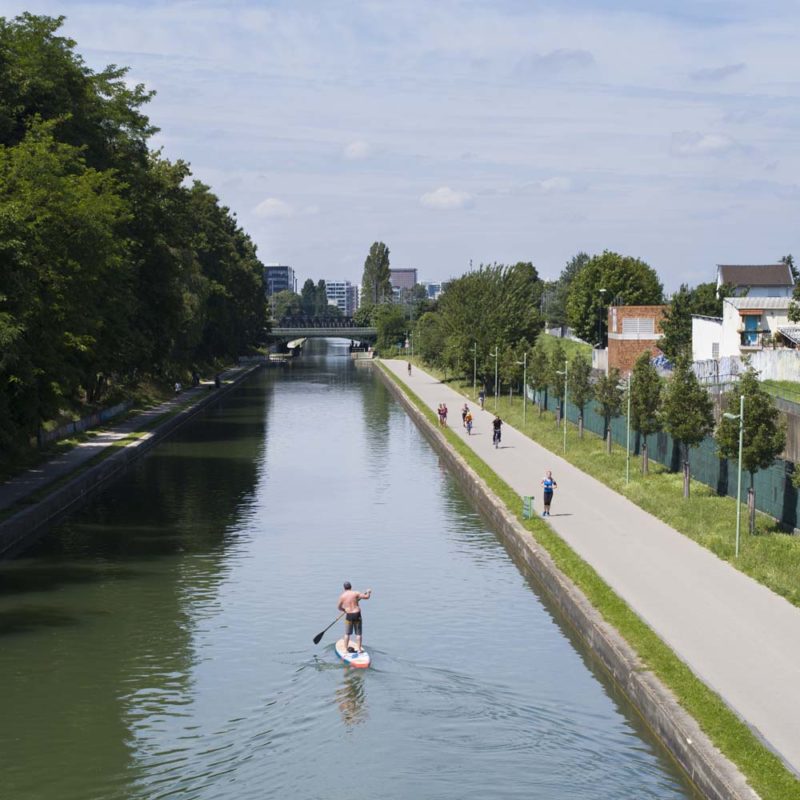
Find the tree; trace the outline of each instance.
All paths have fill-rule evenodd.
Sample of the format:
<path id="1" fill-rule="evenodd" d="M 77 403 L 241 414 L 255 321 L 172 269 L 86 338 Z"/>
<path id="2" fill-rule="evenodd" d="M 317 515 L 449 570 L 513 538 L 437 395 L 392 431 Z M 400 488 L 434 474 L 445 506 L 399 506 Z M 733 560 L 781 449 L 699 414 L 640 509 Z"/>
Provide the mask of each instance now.
<path id="1" fill-rule="evenodd" d="M 647 437 L 661 430 L 662 422 L 659 414 L 662 397 L 662 383 L 657 371 L 651 362 L 649 352 L 644 352 L 637 360 L 632 371 L 630 388 L 631 396 L 631 427 L 641 436 L 642 460 L 642 473 L 646 475 L 649 471 L 649 463 Z"/>
<path id="2" fill-rule="evenodd" d="M 566 305 L 568 323 L 580 338 L 590 342 L 598 342 L 598 329 L 600 344 L 604 345 L 607 309 L 617 296 L 627 305 L 657 305 L 663 302 L 663 288 L 655 271 L 643 261 L 605 250 L 602 255 L 592 257 L 571 282 Z"/>
<path id="3" fill-rule="evenodd" d="M 518 344 L 516 348 L 510 345 L 506 345 L 501 352 L 499 368 L 500 380 L 507 383 L 509 390 L 509 399 L 512 396 L 514 384 L 520 384 L 523 376 L 522 359 L 521 353 L 525 350 L 525 343 Z"/>
<path id="4" fill-rule="evenodd" d="M 530 353 L 528 365 L 528 381 L 538 398 L 539 415 L 541 416 L 543 408 L 546 403 L 546 395 L 549 385 L 548 381 L 549 377 L 549 361 L 548 354 L 543 341 L 540 335 Z M 545 398 L 541 397 L 544 392 Z"/>
<path id="5" fill-rule="evenodd" d="M 662 418 L 665 429 L 670 433 L 681 449 L 684 481 L 684 497 L 688 498 L 690 494 L 690 449 L 700 444 L 713 429 L 714 425 L 712 402 L 707 392 L 699 383 L 687 358 L 683 357 L 677 361 L 672 377 L 667 384 L 662 407 Z"/>
<path id="6" fill-rule="evenodd" d="M 723 299 L 732 295 L 732 287 L 724 285 L 718 289 L 715 282 L 701 283 L 692 289 L 683 283 L 672 296 L 661 324 L 663 336 L 659 342 L 659 347 L 672 363 L 683 356 L 691 358 L 692 340 L 692 315 L 722 317 Z"/>
<path id="7" fill-rule="evenodd" d="M 800 279 L 800 272 L 795 265 L 795 263 L 792 254 L 788 254 L 780 258 L 780 262 L 789 266 L 793 279 L 797 283 Z"/>
<path id="8" fill-rule="evenodd" d="M 320 279 L 316 286 L 314 315 L 317 317 L 332 317 L 338 313 L 338 307 L 330 305 L 328 301 L 326 284 L 324 280 Z"/>
<path id="9" fill-rule="evenodd" d="M 484 384 L 491 385 L 494 380 L 494 360 L 490 355 L 498 344 L 502 352 L 506 344 L 523 341 L 528 345 L 535 340 L 543 325 L 538 311 L 541 282 L 533 264 L 521 262 L 512 266 L 496 265 L 482 267 L 450 282 L 438 302 L 437 311 L 442 320 L 442 349 L 454 354 L 450 359 L 452 364 L 461 364 L 465 370 L 473 363 L 472 347 L 477 343 L 478 371 Z"/>
<path id="10" fill-rule="evenodd" d="M 361 301 L 363 306 L 375 305 L 386 302 L 391 301 L 393 296 L 390 280 L 390 250 L 383 242 L 374 242 L 370 248 L 368 255 L 365 261 L 362 279 Z"/>
<path id="11" fill-rule="evenodd" d="M 584 252 L 579 252 L 568 261 L 557 280 L 544 286 L 542 315 L 549 325 L 558 326 L 567 325 L 566 305 L 570 287 L 575 278 L 590 261 L 590 257 Z"/>
<path id="12" fill-rule="evenodd" d="M 586 405 L 593 398 L 594 388 L 591 382 L 591 374 L 592 368 L 590 360 L 580 353 L 576 352 L 569 364 L 568 386 L 569 392 L 569 398 L 577 408 L 579 413 L 578 420 L 579 438 L 583 438 L 584 426 L 584 414 Z"/>
<path id="13" fill-rule="evenodd" d="M 608 375 L 601 376 L 594 388 L 594 397 L 597 402 L 597 409 L 604 419 L 604 437 L 606 441 L 606 452 L 611 453 L 611 431 L 610 426 L 612 418 L 618 416 L 620 412 L 623 395 L 619 385 L 620 375 L 618 368 L 610 368 Z"/>
<path id="14" fill-rule="evenodd" d="M 404 341 L 408 327 L 403 310 L 397 306 L 390 304 L 385 304 L 376 308 L 373 317 L 373 321 L 377 330 L 377 347 L 380 352 L 386 351 Z"/>
<path id="15" fill-rule="evenodd" d="M 301 303 L 301 311 L 305 316 L 312 317 L 316 315 L 317 303 L 317 289 L 313 279 L 309 278 L 304 282 L 300 293 Z"/>
<path id="16" fill-rule="evenodd" d="M 300 295 L 288 289 L 276 293 L 271 296 L 270 300 L 272 308 L 272 316 L 275 321 L 279 322 L 285 318 L 290 317 L 297 316 L 301 313 L 302 303 Z"/>
<path id="17" fill-rule="evenodd" d="M 414 338 L 415 352 L 426 362 L 435 366 L 441 366 L 442 343 L 443 335 L 441 327 L 441 316 L 435 313 L 429 312 L 421 315 L 414 328 Z"/>
<path id="18" fill-rule="evenodd" d="M 553 390 L 554 394 L 559 398 L 560 402 L 556 417 L 557 424 L 560 422 L 562 414 L 562 407 L 564 399 L 566 355 L 563 347 L 559 339 L 554 339 L 554 344 L 549 355 L 547 371 L 548 381 Z"/>
<path id="19" fill-rule="evenodd" d="M 740 396 L 744 395 L 744 410 L 742 466 L 750 475 L 750 485 L 748 491 L 749 529 L 752 534 L 755 529 L 755 500 L 754 477 L 756 472 L 771 465 L 776 457 L 783 451 L 786 441 L 785 431 L 772 397 L 762 388 L 754 368 L 749 365 L 733 389 L 725 398 L 724 407 L 729 413 L 738 415 L 740 408 Z M 739 420 L 727 418 L 723 415 L 715 436 L 720 456 L 729 459 L 738 459 L 739 436 Z"/>

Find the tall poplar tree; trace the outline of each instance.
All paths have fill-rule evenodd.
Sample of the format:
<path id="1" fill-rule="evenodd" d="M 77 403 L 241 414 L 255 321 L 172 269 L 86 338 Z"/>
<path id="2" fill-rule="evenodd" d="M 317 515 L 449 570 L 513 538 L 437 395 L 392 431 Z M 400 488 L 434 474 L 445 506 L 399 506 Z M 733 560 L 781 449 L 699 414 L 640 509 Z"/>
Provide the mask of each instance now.
<path id="1" fill-rule="evenodd" d="M 593 398 L 593 387 L 590 379 L 592 367 L 590 360 L 580 353 L 575 353 L 569 365 L 568 385 L 569 398 L 579 410 L 578 422 L 579 438 L 583 438 L 585 405 Z"/>
<path id="2" fill-rule="evenodd" d="M 646 475 L 649 471 L 649 457 L 647 443 L 647 436 L 656 433 L 662 429 L 662 421 L 659 415 L 662 397 L 662 381 L 651 361 L 650 352 L 644 352 L 636 362 L 631 375 L 631 426 L 641 437 L 642 458 L 641 463 L 642 473 Z"/>
<path id="3" fill-rule="evenodd" d="M 762 387 L 752 366 L 748 366 L 733 389 L 725 398 L 726 411 L 737 416 L 740 409 L 740 397 L 744 395 L 744 412 L 742 466 L 750 475 L 750 485 L 748 489 L 749 529 L 752 534 L 755 529 L 755 499 L 754 476 L 759 470 L 769 467 L 784 448 L 786 440 L 785 431 L 773 399 Z M 717 429 L 716 440 L 721 458 L 738 459 L 739 437 L 739 420 L 723 417 Z"/>
<path id="4" fill-rule="evenodd" d="M 684 357 L 678 360 L 675 369 L 666 389 L 662 409 L 662 414 L 665 428 L 679 444 L 681 449 L 684 484 L 684 498 L 690 497 L 690 449 L 700 444 L 706 436 L 710 434 L 714 426 L 712 402 L 708 392 L 699 384 L 688 359 Z"/>
<path id="5" fill-rule="evenodd" d="M 599 412 L 604 416 L 604 431 L 606 442 L 606 452 L 611 453 L 611 432 L 610 427 L 611 419 L 619 415 L 622 401 L 622 391 L 619 386 L 620 374 L 618 369 L 612 367 L 607 375 L 602 376 L 594 388 L 594 395 L 597 402 Z"/>
<path id="6" fill-rule="evenodd" d="M 362 278 L 361 301 L 362 306 L 376 305 L 391 300 L 393 295 L 390 280 L 390 249 L 382 242 L 374 242 L 370 248 L 368 255 L 365 261 Z"/>

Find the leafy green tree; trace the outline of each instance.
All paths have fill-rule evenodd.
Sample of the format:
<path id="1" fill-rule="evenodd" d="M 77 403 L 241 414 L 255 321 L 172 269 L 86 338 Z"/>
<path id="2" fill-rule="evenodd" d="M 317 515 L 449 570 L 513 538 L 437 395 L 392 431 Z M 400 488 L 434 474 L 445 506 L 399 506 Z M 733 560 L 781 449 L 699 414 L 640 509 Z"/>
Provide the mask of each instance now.
<path id="1" fill-rule="evenodd" d="M 612 419 L 620 414 L 623 395 L 623 391 L 620 387 L 620 371 L 616 368 L 610 368 L 608 375 L 603 375 L 596 383 L 594 389 L 594 397 L 597 403 L 597 409 L 604 419 L 604 437 L 606 441 L 606 450 L 610 454 L 612 441 L 610 425 Z"/>
<path id="2" fill-rule="evenodd" d="M 732 288 L 724 285 L 718 290 L 715 282 L 707 282 L 690 289 L 687 284 L 682 284 L 672 296 L 661 324 L 663 335 L 659 343 L 659 349 L 673 362 L 683 356 L 691 358 L 692 338 L 692 315 L 722 317 L 723 299 L 731 295 Z"/>
<path id="3" fill-rule="evenodd" d="M 435 366 L 441 366 L 443 333 L 441 325 L 441 316 L 435 313 L 429 312 L 421 316 L 414 327 L 414 340 L 415 352 L 426 362 Z"/>
<path id="4" fill-rule="evenodd" d="M 785 429 L 771 395 L 762 388 L 754 368 L 748 365 L 733 390 L 725 396 L 725 410 L 738 416 L 740 409 L 740 397 L 744 395 L 744 412 L 742 466 L 750 475 L 750 484 L 748 492 L 749 526 L 750 533 L 755 532 L 755 497 L 754 478 L 757 471 L 769 467 L 783 450 L 786 443 Z M 739 433 L 739 420 L 723 416 L 717 429 L 715 436 L 720 456 L 729 459 L 738 459 Z"/>
<path id="5" fill-rule="evenodd" d="M 301 300 L 301 310 L 304 315 L 311 317 L 315 316 L 317 305 L 317 288 L 312 278 L 307 278 L 301 288 L 300 296 Z"/>
<path id="6" fill-rule="evenodd" d="M 530 351 L 528 366 L 528 381 L 536 394 L 540 417 L 546 402 L 546 396 L 549 385 L 549 358 L 547 350 L 540 335 L 535 345 Z"/>
<path id="7" fill-rule="evenodd" d="M 362 327 L 368 327 L 372 326 L 374 313 L 377 307 L 372 305 L 361 305 L 355 312 L 352 318 L 355 325 Z"/>
<path id="8" fill-rule="evenodd" d="M 525 261 L 512 266 L 494 265 L 481 267 L 450 282 L 438 302 L 437 313 L 442 316 L 443 348 L 459 351 L 457 361 L 466 368 L 472 365 L 472 346 L 477 341 L 479 358 L 478 371 L 484 385 L 491 386 L 494 380 L 494 358 L 490 355 L 498 343 L 501 353 L 506 344 L 523 341 L 529 343 L 534 342 L 542 326 L 538 310 L 541 282 L 533 265 Z"/>
<path id="9" fill-rule="evenodd" d="M 579 252 L 568 261 L 557 280 L 547 284 L 544 288 L 542 313 L 548 325 L 558 326 L 567 325 L 567 314 L 566 307 L 569 290 L 575 277 L 579 274 L 590 261 L 589 255 L 584 252 Z"/>
<path id="10" fill-rule="evenodd" d="M 796 267 L 793 256 L 790 254 L 781 257 L 780 262 L 789 266 L 793 278 L 796 284 L 800 279 L 800 270 Z"/>
<path id="11" fill-rule="evenodd" d="M 130 273 L 119 232 L 126 213 L 114 176 L 86 167 L 80 149 L 53 140 L 54 122 L 33 122 L 26 136 L 14 147 L 0 147 L 0 251 L 3 267 L 0 271 L 0 311 L 4 346 L 0 355 L 0 390 L 3 394 L 0 439 L 8 443 L 21 434 L 32 435 L 40 421 L 52 417 L 64 403 L 76 401 L 82 386 L 94 389 L 99 375 L 118 369 L 120 355 L 105 337 L 128 320 Z"/>
<path id="12" fill-rule="evenodd" d="M 579 438 L 583 438 L 584 426 L 584 414 L 586 406 L 593 396 L 594 390 L 591 380 L 592 367 L 590 360 L 577 351 L 569 363 L 568 386 L 569 398 L 578 409 L 579 414 L 578 419 Z"/>
<path id="13" fill-rule="evenodd" d="M 712 402 L 707 391 L 700 385 L 687 358 L 683 357 L 677 361 L 672 377 L 667 383 L 662 406 L 662 418 L 664 426 L 681 448 L 684 483 L 684 497 L 688 498 L 690 494 L 690 450 L 701 443 L 706 436 L 710 434 L 714 426 Z"/>
<path id="14" fill-rule="evenodd" d="M 632 371 L 630 387 L 631 395 L 631 428 L 641 436 L 642 461 L 642 473 L 646 475 L 649 471 L 649 461 L 647 441 L 648 436 L 658 432 L 662 429 L 662 421 L 659 413 L 662 399 L 662 382 L 656 369 L 651 362 L 650 353 L 645 351 L 637 360 Z"/>
<path id="15" fill-rule="evenodd" d="M 524 343 L 522 347 L 518 345 L 516 348 L 510 345 L 506 345 L 501 351 L 499 370 L 501 382 L 505 382 L 508 386 L 509 390 L 509 398 L 512 397 L 514 384 L 520 384 L 522 380 L 523 369 L 521 364 L 522 356 L 519 354 L 524 351 Z"/>
<path id="16" fill-rule="evenodd" d="M 375 305 L 392 301 L 393 295 L 390 280 L 390 249 L 382 242 L 374 242 L 371 246 L 364 265 L 362 280 L 361 301 L 363 306 Z"/>
<path id="17" fill-rule="evenodd" d="M 556 339 L 549 354 L 547 372 L 548 380 L 549 384 L 552 389 L 555 396 L 559 398 L 560 402 L 556 417 L 557 424 L 560 422 L 563 411 L 563 405 L 565 385 L 565 368 L 567 361 L 565 352 L 560 340 Z"/>
<path id="18" fill-rule="evenodd" d="M 590 342 L 598 342 L 598 326 L 604 344 L 607 310 L 609 306 L 617 296 L 627 305 L 657 305 L 663 301 L 663 288 L 655 271 L 643 261 L 605 250 L 602 255 L 592 257 L 571 281 L 566 306 L 568 323 L 580 338 Z"/>
<path id="19" fill-rule="evenodd" d="M 385 352 L 396 346 L 405 340 L 408 325 L 404 314 L 401 308 L 392 304 L 385 304 L 376 308 L 373 315 L 373 319 L 377 332 L 377 347 L 380 352 Z"/>
<path id="20" fill-rule="evenodd" d="M 319 279 L 316 286 L 315 305 L 314 312 L 315 316 L 324 318 L 335 316 L 338 311 L 338 307 L 329 304 L 327 296 L 327 288 L 324 279 Z"/>
<path id="21" fill-rule="evenodd" d="M 287 289 L 276 293 L 271 296 L 270 301 L 272 312 L 272 317 L 277 323 L 285 318 L 300 315 L 302 306 L 301 297 L 296 293 Z"/>

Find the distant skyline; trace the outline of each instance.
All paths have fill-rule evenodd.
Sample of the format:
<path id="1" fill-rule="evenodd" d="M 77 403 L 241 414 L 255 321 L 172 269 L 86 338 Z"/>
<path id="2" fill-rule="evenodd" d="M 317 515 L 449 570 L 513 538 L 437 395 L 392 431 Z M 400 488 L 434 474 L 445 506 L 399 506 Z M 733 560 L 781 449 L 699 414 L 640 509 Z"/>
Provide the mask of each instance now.
<path id="1" fill-rule="evenodd" d="M 195 177 L 211 186 L 255 241 L 261 261 L 292 265 L 301 284 L 306 277 L 360 281 L 364 260 L 373 240 L 388 244 L 393 268 L 417 267 L 420 280 L 441 282 L 481 263 L 530 261 L 550 280 L 576 252 L 610 249 L 645 260 L 657 270 L 669 292 L 680 284 L 714 280 L 716 263 L 771 263 L 798 247 L 800 139 L 800 59 L 795 35 L 800 26 L 800 4 L 727 0 L 572 0 L 549 2 L 442 0 L 438 2 L 178 2 L 7 2 L 1 12 L 7 18 L 25 11 L 67 17 L 64 29 L 93 70 L 111 63 L 130 67 L 129 79 L 158 92 L 146 111 L 161 131 L 152 142 L 170 158 L 189 160 Z"/>

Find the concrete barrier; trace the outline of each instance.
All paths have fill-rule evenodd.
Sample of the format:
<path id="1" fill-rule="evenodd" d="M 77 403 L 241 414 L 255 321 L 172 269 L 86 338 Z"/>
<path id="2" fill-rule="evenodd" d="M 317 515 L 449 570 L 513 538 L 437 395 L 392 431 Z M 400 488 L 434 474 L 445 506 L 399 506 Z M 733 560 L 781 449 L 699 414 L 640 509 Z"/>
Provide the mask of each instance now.
<path id="1" fill-rule="evenodd" d="M 45 526 L 52 524 L 77 508 L 90 496 L 110 480 L 122 474 L 130 465 L 182 425 L 237 386 L 262 365 L 254 365 L 240 373 L 231 381 L 199 398 L 195 404 L 183 410 L 146 433 L 143 437 L 121 448 L 100 462 L 83 470 L 40 500 L 0 522 L 0 557 L 11 557 L 44 531 Z"/>
<path id="2" fill-rule="evenodd" d="M 382 369 L 378 369 L 381 378 L 455 475 L 461 486 L 488 519 L 517 564 L 541 586 L 561 618 L 568 623 L 639 712 L 650 729 L 669 751 L 691 780 L 706 797 L 712 800 L 757 800 L 758 796 L 735 765 L 726 758 L 702 731 L 697 723 L 680 705 L 672 693 L 643 663 L 624 638 L 606 622 L 581 591 L 555 564 L 552 559 L 464 459 L 455 451 L 441 432 L 429 421 L 396 383 Z"/>

